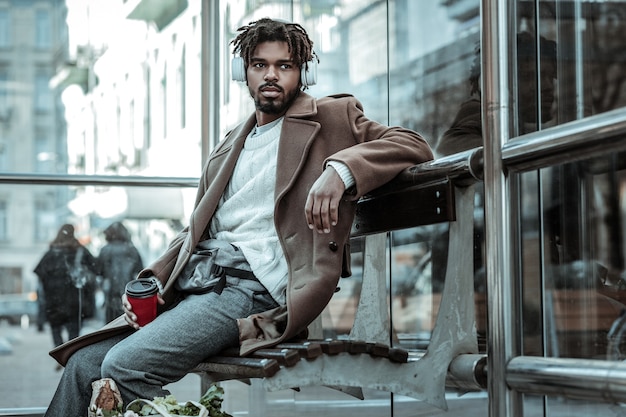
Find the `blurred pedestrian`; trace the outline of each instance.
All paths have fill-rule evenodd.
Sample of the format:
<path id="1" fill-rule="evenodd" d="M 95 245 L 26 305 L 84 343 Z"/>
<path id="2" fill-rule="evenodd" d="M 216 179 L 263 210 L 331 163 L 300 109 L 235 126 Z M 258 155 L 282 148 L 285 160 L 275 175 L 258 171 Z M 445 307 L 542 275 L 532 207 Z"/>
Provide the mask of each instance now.
<path id="1" fill-rule="evenodd" d="M 38 309 L 37 318 L 37 329 L 39 333 L 44 331 L 46 321 L 47 321 L 45 309 L 45 296 L 42 283 L 40 281 L 37 286 L 37 305 Z"/>
<path id="2" fill-rule="evenodd" d="M 96 259 L 74 236 L 74 226 L 65 223 L 60 229 L 56 237 L 49 245 L 49 249 L 44 255 L 34 270 L 42 285 L 45 299 L 45 314 L 50 325 L 54 345 L 58 346 L 64 343 L 63 333 L 64 329 L 68 336 L 68 340 L 79 336 L 82 314 L 82 290 L 93 275 L 97 272 Z"/>
<path id="3" fill-rule="evenodd" d="M 127 283 L 136 278 L 137 274 L 143 269 L 143 263 L 140 254 L 132 242 L 130 234 L 126 227 L 120 222 L 114 222 L 103 231 L 107 242 L 102 248 L 98 257 L 98 263 L 100 272 L 103 278 L 102 286 L 105 296 L 105 310 L 106 322 L 110 322 L 124 313 L 121 301 Z"/>

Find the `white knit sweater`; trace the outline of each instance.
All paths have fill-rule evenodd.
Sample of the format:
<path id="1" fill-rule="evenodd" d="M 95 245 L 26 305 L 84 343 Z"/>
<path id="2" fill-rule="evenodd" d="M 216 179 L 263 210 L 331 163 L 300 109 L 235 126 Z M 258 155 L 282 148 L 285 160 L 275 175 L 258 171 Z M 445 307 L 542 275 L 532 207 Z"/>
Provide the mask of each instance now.
<path id="1" fill-rule="evenodd" d="M 281 304 L 285 304 L 285 292 L 287 281 L 288 269 L 276 231 L 273 219 L 274 209 L 274 195 L 276 176 L 277 154 L 283 118 L 253 130 L 247 138 L 245 144 L 228 185 L 212 220 L 210 231 L 213 238 L 227 241 L 241 248 L 254 273 L 276 301 Z"/>

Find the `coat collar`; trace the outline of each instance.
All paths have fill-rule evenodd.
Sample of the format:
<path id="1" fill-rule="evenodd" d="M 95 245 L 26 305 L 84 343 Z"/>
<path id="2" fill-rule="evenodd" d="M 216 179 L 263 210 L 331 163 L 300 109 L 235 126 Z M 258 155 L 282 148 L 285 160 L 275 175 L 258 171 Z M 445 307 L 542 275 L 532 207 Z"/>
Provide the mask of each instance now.
<path id="1" fill-rule="evenodd" d="M 285 116 L 287 118 L 291 117 L 296 118 L 309 118 L 317 114 L 317 101 L 311 96 L 304 92 L 300 92 L 288 110 Z"/>

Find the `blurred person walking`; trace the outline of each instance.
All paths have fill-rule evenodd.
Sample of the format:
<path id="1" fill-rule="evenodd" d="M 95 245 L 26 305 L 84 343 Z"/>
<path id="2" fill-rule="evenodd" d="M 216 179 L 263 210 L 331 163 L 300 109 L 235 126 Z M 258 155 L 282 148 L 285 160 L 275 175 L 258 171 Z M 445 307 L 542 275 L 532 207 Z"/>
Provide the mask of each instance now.
<path id="1" fill-rule="evenodd" d="M 127 283 L 135 278 L 143 268 L 143 264 L 142 259 L 138 251 L 132 242 L 130 233 L 124 225 L 120 222 L 114 222 L 104 230 L 104 233 L 107 243 L 101 250 L 98 257 L 98 267 L 103 279 L 102 286 L 105 296 L 105 312 L 106 322 L 110 322 L 124 313 L 123 307 L 121 301 Z"/>
<path id="2" fill-rule="evenodd" d="M 82 316 L 82 292 L 90 276 L 97 273 L 96 258 L 74 237 L 74 226 L 65 223 L 58 232 L 56 238 L 49 244 L 49 249 L 44 255 L 34 270 L 42 285 L 45 299 L 45 313 L 51 329 L 54 346 L 58 346 L 64 343 L 63 331 L 67 331 L 68 341 L 79 336 Z"/>

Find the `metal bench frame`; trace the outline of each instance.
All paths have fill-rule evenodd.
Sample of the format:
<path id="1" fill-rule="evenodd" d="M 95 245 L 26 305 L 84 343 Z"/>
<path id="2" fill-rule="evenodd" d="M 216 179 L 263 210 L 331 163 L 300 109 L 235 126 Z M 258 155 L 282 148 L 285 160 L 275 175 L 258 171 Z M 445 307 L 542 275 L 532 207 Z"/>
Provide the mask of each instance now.
<path id="1" fill-rule="evenodd" d="M 486 388 L 486 356 L 478 354 L 474 304 L 473 269 L 473 224 L 474 192 L 473 181 L 454 181 L 448 178 L 406 187 L 407 176 L 415 177 L 415 171 L 407 170 L 403 185 L 398 185 L 399 180 L 359 202 L 352 237 L 365 236 L 362 288 L 353 326 L 347 340 L 322 340 L 321 317 L 309 327 L 310 339 L 259 351 L 249 357 L 239 357 L 236 350 L 227 351 L 200 364 L 193 372 L 201 374 L 203 389 L 211 383 L 234 379 L 249 382 L 251 378 L 261 378 L 263 387 L 269 391 L 292 389 L 307 386 L 328 386 L 363 399 L 362 388 L 376 389 L 416 398 L 442 409 L 447 409 L 445 394 L 446 385 L 478 390 Z M 393 230 L 443 222 L 450 221 L 447 269 L 440 307 L 427 352 L 410 352 L 388 346 L 395 340 L 390 325 L 388 300 L 389 294 L 386 284 L 386 233 Z M 434 176 L 430 165 L 428 170 L 417 177 Z M 467 161 L 474 161 L 477 155 L 470 155 Z M 446 166 L 447 173 L 455 172 Z"/>

